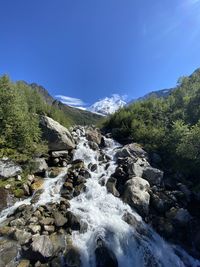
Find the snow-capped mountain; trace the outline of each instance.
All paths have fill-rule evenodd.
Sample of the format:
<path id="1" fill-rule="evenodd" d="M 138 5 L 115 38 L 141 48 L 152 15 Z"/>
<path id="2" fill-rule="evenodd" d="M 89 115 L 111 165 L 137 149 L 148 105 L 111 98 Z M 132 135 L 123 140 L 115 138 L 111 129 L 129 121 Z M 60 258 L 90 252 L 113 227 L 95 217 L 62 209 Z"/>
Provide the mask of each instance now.
<path id="1" fill-rule="evenodd" d="M 126 102 L 124 101 L 124 97 L 117 94 L 114 94 L 110 97 L 105 97 L 105 98 L 100 100 L 96 102 L 91 106 L 88 109 L 89 111 L 100 114 L 104 115 L 108 115 L 113 113 L 119 109 L 120 108 L 126 105 Z"/>

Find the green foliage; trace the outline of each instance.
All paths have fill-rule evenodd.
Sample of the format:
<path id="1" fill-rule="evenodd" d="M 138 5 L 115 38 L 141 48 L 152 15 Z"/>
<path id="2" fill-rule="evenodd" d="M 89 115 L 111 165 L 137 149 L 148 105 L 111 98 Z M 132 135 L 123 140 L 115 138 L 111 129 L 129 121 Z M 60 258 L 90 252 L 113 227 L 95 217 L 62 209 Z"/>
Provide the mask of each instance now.
<path id="1" fill-rule="evenodd" d="M 177 86 L 168 97 L 167 99 L 157 98 L 153 97 L 149 99 L 133 103 L 133 104 L 120 110 L 111 116 L 105 121 L 103 126 L 107 131 L 111 131 L 117 140 L 124 143 L 132 141 L 140 143 L 150 152 L 158 152 L 163 158 L 168 168 L 172 168 L 176 171 L 184 173 L 187 177 L 199 178 L 200 168 L 200 70 L 196 70 L 190 77 L 181 77 L 178 81 Z"/>

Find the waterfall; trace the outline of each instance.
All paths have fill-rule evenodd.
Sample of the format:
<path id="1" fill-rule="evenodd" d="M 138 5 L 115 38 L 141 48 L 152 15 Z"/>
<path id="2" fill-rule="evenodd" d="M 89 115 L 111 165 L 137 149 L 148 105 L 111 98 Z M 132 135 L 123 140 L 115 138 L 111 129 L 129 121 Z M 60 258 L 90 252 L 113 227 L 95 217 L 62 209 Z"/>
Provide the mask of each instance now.
<path id="1" fill-rule="evenodd" d="M 89 170 L 91 177 L 86 180 L 86 190 L 70 201 L 71 206 L 70 211 L 79 218 L 83 227 L 80 231 L 72 231 L 72 244 L 79 249 L 81 257 L 82 267 L 96 267 L 95 254 L 98 239 L 103 240 L 106 247 L 115 254 L 119 267 L 200 267 L 200 262 L 190 256 L 183 250 L 177 246 L 172 245 L 163 240 L 151 227 L 144 223 L 141 217 L 128 205 L 121 200 L 110 193 L 108 193 L 105 185 L 108 179 L 115 170 L 116 166 L 115 159 L 115 151 L 120 145 L 111 139 L 105 138 L 106 147 L 101 151 L 109 157 L 109 166 L 104 162 L 99 160 L 100 152 L 92 150 L 89 146 L 85 134 L 84 129 L 77 129 L 76 134 L 78 144 L 74 154 L 74 160 L 79 159 L 83 159 L 86 168 L 91 163 L 97 165 L 97 169 L 93 172 Z M 32 204 L 35 207 L 49 203 L 59 203 L 61 197 L 60 190 L 64 181 L 64 176 L 67 172 L 67 167 L 62 173 L 55 178 L 48 178 L 48 175 L 44 180 L 43 191 L 36 203 Z M 23 204 L 31 204 L 31 197 L 22 201 L 18 201 L 12 206 L 2 211 L 0 215 L 0 222 L 4 221 L 8 215 L 12 213 L 16 208 Z M 135 219 L 135 225 L 129 225 L 123 218 L 125 214 L 129 214 Z"/>

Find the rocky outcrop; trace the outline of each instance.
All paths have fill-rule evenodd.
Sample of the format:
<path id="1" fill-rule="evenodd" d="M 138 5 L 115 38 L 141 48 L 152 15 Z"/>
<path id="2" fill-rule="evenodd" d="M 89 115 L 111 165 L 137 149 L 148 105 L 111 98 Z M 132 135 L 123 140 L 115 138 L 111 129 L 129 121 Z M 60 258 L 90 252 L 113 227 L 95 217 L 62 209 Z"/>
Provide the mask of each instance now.
<path id="1" fill-rule="evenodd" d="M 122 197 L 124 201 L 137 210 L 139 214 L 143 215 L 147 215 L 149 211 L 149 206 L 150 196 L 148 192 L 148 191 L 150 188 L 150 187 L 149 183 L 145 180 L 139 177 L 133 177 L 133 178 L 129 180 L 125 183 L 125 187 L 124 192 Z"/>
<path id="2" fill-rule="evenodd" d="M 40 121 L 40 126 L 42 130 L 42 136 L 44 140 L 48 142 L 48 147 L 50 151 L 65 150 L 70 150 L 76 147 L 73 139 L 70 133 L 67 128 L 66 128 L 57 122 L 53 120 L 53 119 L 46 116 L 41 116 Z"/>
<path id="3" fill-rule="evenodd" d="M 102 140 L 102 136 L 100 131 L 99 130 L 99 129 L 91 127 L 88 127 L 86 130 L 86 137 L 88 140 L 88 141 L 96 143 L 98 145 L 100 145 Z"/>
<path id="4" fill-rule="evenodd" d="M 11 160 L 7 158 L 2 158 L 0 161 L 0 178 L 2 179 L 6 179 L 10 177 L 14 177 L 22 173 L 22 169 L 19 165 L 15 163 Z"/>

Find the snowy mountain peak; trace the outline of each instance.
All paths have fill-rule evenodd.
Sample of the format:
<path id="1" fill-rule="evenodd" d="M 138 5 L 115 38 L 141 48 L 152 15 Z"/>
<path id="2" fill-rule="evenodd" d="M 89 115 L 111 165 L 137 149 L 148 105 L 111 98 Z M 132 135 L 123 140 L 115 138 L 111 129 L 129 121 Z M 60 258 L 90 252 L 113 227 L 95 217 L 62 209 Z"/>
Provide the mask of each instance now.
<path id="1" fill-rule="evenodd" d="M 91 106 L 87 109 L 92 112 L 97 113 L 104 115 L 107 115 L 112 114 L 117 111 L 117 110 L 127 104 L 126 103 L 124 100 L 125 97 L 117 94 L 114 94 L 110 97 L 105 97 L 105 98 L 100 100 L 96 102 Z"/>

